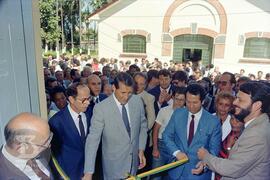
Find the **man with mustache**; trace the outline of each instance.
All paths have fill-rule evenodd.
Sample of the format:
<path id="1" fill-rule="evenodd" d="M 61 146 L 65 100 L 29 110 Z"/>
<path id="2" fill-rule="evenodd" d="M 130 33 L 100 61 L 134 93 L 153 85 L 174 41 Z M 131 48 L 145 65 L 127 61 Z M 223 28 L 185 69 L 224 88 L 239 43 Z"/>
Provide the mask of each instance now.
<path id="1" fill-rule="evenodd" d="M 242 134 L 230 150 L 228 159 L 219 158 L 212 155 L 202 147 L 197 153 L 199 160 L 200 158 L 207 167 L 223 176 L 222 180 L 237 179 L 247 180 L 256 179 L 265 180 L 269 179 L 270 175 L 270 126 L 268 114 L 270 111 L 270 89 L 265 84 L 257 82 L 248 82 L 242 85 L 241 84 L 237 97 L 233 103 L 235 107 L 235 111 L 234 115 L 237 120 L 245 122 L 245 128 Z"/>

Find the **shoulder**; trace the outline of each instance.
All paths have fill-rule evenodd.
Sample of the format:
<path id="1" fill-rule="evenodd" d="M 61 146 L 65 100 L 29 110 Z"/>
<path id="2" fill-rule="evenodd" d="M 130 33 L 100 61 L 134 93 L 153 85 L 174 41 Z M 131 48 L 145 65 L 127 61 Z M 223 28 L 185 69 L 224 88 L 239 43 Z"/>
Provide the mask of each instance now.
<path id="1" fill-rule="evenodd" d="M 204 109 L 203 108 L 202 114 L 202 118 L 207 120 L 207 123 L 210 124 L 216 125 L 220 125 L 220 121 L 217 116 L 210 113 Z"/>
<path id="2" fill-rule="evenodd" d="M 68 112 L 69 114 L 68 106 L 65 107 L 65 108 L 59 111 L 50 118 L 49 123 L 50 124 L 60 120 L 60 119 L 64 119 L 65 116 Z"/>
<path id="3" fill-rule="evenodd" d="M 148 91 L 148 93 L 153 94 L 155 94 L 159 92 L 160 90 L 160 86 L 157 86 L 152 89 Z"/>

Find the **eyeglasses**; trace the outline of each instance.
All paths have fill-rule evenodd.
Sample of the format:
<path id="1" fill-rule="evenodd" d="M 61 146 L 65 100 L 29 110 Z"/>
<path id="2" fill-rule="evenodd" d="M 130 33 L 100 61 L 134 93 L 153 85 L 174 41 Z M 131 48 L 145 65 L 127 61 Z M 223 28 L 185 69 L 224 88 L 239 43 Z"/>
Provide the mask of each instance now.
<path id="1" fill-rule="evenodd" d="M 85 104 L 87 101 L 90 102 L 92 98 L 90 95 L 88 98 L 79 99 L 77 100 L 81 101 L 82 104 Z"/>
<path id="2" fill-rule="evenodd" d="M 226 86 L 228 82 L 226 81 L 219 81 L 216 83 L 223 85 L 221 86 Z"/>
<path id="3" fill-rule="evenodd" d="M 42 144 L 37 144 L 29 142 L 21 142 L 24 143 L 37 146 L 42 148 L 47 149 L 49 147 L 53 137 L 53 133 L 51 132 L 47 140 Z"/>

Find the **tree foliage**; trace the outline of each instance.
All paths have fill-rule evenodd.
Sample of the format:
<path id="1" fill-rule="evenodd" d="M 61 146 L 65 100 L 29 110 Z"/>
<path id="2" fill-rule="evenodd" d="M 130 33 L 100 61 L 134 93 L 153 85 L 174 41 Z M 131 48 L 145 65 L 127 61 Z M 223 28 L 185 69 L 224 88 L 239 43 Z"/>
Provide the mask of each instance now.
<path id="1" fill-rule="evenodd" d="M 94 11 L 100 8 L 104 5 L 108 3 L 108 0 L 91 0 L 90 3 L 91 7 L 92 5 L 93 11 Z"/>
<path id="2" fill-rule="evenodd" d="M 47 44 L 53 45 L 55 42 L 59 41 L 60 35 L 60 30 L 58 27 L 59 18 L 56 13 L 57 11 L 56 12 L 55 0 L 41 0 L 39 1 L 41 16 L 40 20 L 41 22 L 41 38 L 44 43 Z"/>

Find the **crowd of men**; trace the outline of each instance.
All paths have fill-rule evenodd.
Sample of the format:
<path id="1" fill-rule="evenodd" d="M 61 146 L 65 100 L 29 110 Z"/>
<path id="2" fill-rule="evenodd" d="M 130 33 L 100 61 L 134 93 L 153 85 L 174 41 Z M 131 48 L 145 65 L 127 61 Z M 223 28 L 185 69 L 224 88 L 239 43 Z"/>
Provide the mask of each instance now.
<path id="1" fill-rule="evenodd" d="M 5 128 L 5 134 L 6 142 L 1 149 L 0 158 L 0 179 L 62 179 L 66 177 L 72 179 L 123 179 L 178 160 L 188 159 L 187 163 L 172 169 L 148 177 L 148 179 L 196 179 L 200 180 L 217 179 L 237 179 L 250 180 L 255 179 L 266 180 L 270 179 L 270 126 L 269 122 L 270 110 L 270 76 L 269 72 L 263 78 L 263 73 L 259 71 L 257 76 L 250 74 L 246 77 L 243 69 L 237 74 L 226 72 L 221 73 L 218 68 L 211 65 L 204 67 L 199 62 L 194 64 L 188 62 L 184 64 L 172 62 L 163 64 L 156 58 L 151 64 L 145 59 L 135 59 L 134 63 L 118 61 L 114 59 L 107 60 L 103 58 L 100 60 L 81 57 L 69 59 L 62 56 L 58 61 L 50 57 L 44 61 L 44 75 L 47 99 L 48 123 L 37 116 L 29 113 L 22 113 L 11 119 Z M 44 154 L 50 156 L 44 161 Z"/>

